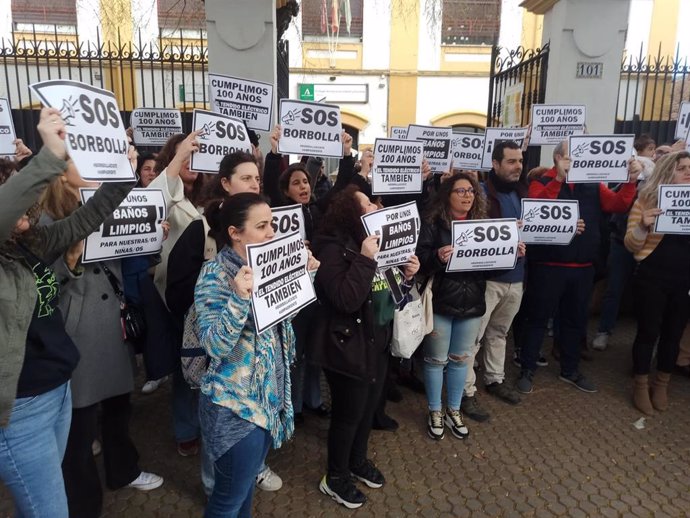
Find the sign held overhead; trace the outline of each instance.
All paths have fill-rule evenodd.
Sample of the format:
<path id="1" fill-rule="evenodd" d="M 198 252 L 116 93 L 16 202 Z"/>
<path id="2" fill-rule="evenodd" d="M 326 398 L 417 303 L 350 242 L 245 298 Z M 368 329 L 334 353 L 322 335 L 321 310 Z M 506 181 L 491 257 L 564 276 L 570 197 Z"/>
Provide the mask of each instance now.
<path id="1" fill-rule="evenodd" d="M 270 131 L 272 124 L 273 94 L 274 88 L 272 84 L 263 82 L 216 74 L 209 74 L 210 104 L 213 112 L 243 120 L 249 128 L 262 131 Z"/>

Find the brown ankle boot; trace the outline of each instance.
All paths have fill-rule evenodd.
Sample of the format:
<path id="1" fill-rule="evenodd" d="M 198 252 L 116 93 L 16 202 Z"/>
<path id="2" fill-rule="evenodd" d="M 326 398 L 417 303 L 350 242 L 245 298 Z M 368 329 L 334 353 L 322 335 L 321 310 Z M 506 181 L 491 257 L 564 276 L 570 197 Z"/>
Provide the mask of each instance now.
<path id="1" fill-rule="evenodd" d="M 648 375 L 634 375 L 633 400 L 634 406 L 643 413 L 650 416 L 654 414 L 654 408 L 651 400 L 648 379 Z"/>
<path id="2" fill-rule="evenodd" d="M 656 410 L 663 411 L 667 410 L 668 406 L 668 399 L 667 388 L 672 374 L 663 372 L 657 371 L 656 377 L 651 386 L 651 401 L 653 406 Z"/>

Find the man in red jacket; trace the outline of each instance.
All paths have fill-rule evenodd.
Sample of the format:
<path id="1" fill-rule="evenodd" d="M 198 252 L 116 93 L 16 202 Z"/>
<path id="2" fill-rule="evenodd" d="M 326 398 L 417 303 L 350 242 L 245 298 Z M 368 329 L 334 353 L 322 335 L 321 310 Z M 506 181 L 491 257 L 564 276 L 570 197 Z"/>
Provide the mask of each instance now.
<path id="1" fill-rule="evenodd" d="M 527 256 L 530 263 L 526 297 L 526 311 L 527 319 L 524 343 L 521 350 L 521 373 L 515 387 L 522 393 L 532 393 L 534 375 L 537 361 L 548 319 L 557 311 L 560 325 L 561 367 L 560 379 L 585 392 L 596 392 L 596 386 L 579 372 L 580 344 L 586 333 L 587 316 L 593 282 L 594 270 L 593 264 L 598 252 L 600 236 L 599 231 L 600 222 L 605 213 L 625 213 L 630 209 L 635 195 L 637 177 L 642 169 L 641 164 L 632 158 L 628 163 L 629 181 L 616 193 L 602 183 L 570 184 L 565 181 L 571 162 L 565 141 L 556 146 L 553 155 L 555 165 L 540 178 L 532 181 L 529 187 L 529 198 L 578 200 L 580 216 L 585 221 L 585 231 L 576 237 L 566 246 L 542 245 L 530 245 Z"/>

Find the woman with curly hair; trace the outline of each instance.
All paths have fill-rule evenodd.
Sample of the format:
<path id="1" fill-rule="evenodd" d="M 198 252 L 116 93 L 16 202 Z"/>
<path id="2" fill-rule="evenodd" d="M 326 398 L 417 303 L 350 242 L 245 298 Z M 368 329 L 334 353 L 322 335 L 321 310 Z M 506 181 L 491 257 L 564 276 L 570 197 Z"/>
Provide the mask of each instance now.
<path id="1" fill-rule="evenodd" d="M 427 432 L 432 439 L 439 440 L 444 437 L 444 423 L 459 440 L 470 435 L 460 412 L 460 406 L 469 363 L 472 359 L 472 350 L 477 337 L 482 316 L 485 312 L 485 274 L 481 272 L 446 272 L 446 266 L 452 253 L 452 221 L 482 219 L 486 217 L 486 200 L 482 189 L 473 177 L 464 173 L 455 173 L 439 187 L 436 200 L 422 225 L 417 250 L 420 260 L 422 273 L 433 278 L 427 282 L 432 282 L 434 321 L 433 331 L 426 337 L 424 343 L 424 380 L 428 404 Z M 442 393 L 445 370 L 446 374 L 447 407 L 444 414 L 442 407 Z"/>

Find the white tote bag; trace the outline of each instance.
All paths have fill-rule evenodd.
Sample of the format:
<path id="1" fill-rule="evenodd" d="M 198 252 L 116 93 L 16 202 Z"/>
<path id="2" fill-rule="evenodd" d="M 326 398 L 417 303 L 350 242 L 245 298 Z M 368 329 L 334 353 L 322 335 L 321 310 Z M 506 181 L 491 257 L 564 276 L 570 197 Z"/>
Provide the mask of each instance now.
<path id="1" fill-rule="evenodd" d="M 418 291 L 416 287 L 413 287 L 410 293 L 411 299 L 402 310 L 396 310 L 393 323 L 393 334 L 391 342 L 391 354 L 395 357 L 409 359 L 414 353 L 421 343 L 426 333 L 425 309 Z"/>

